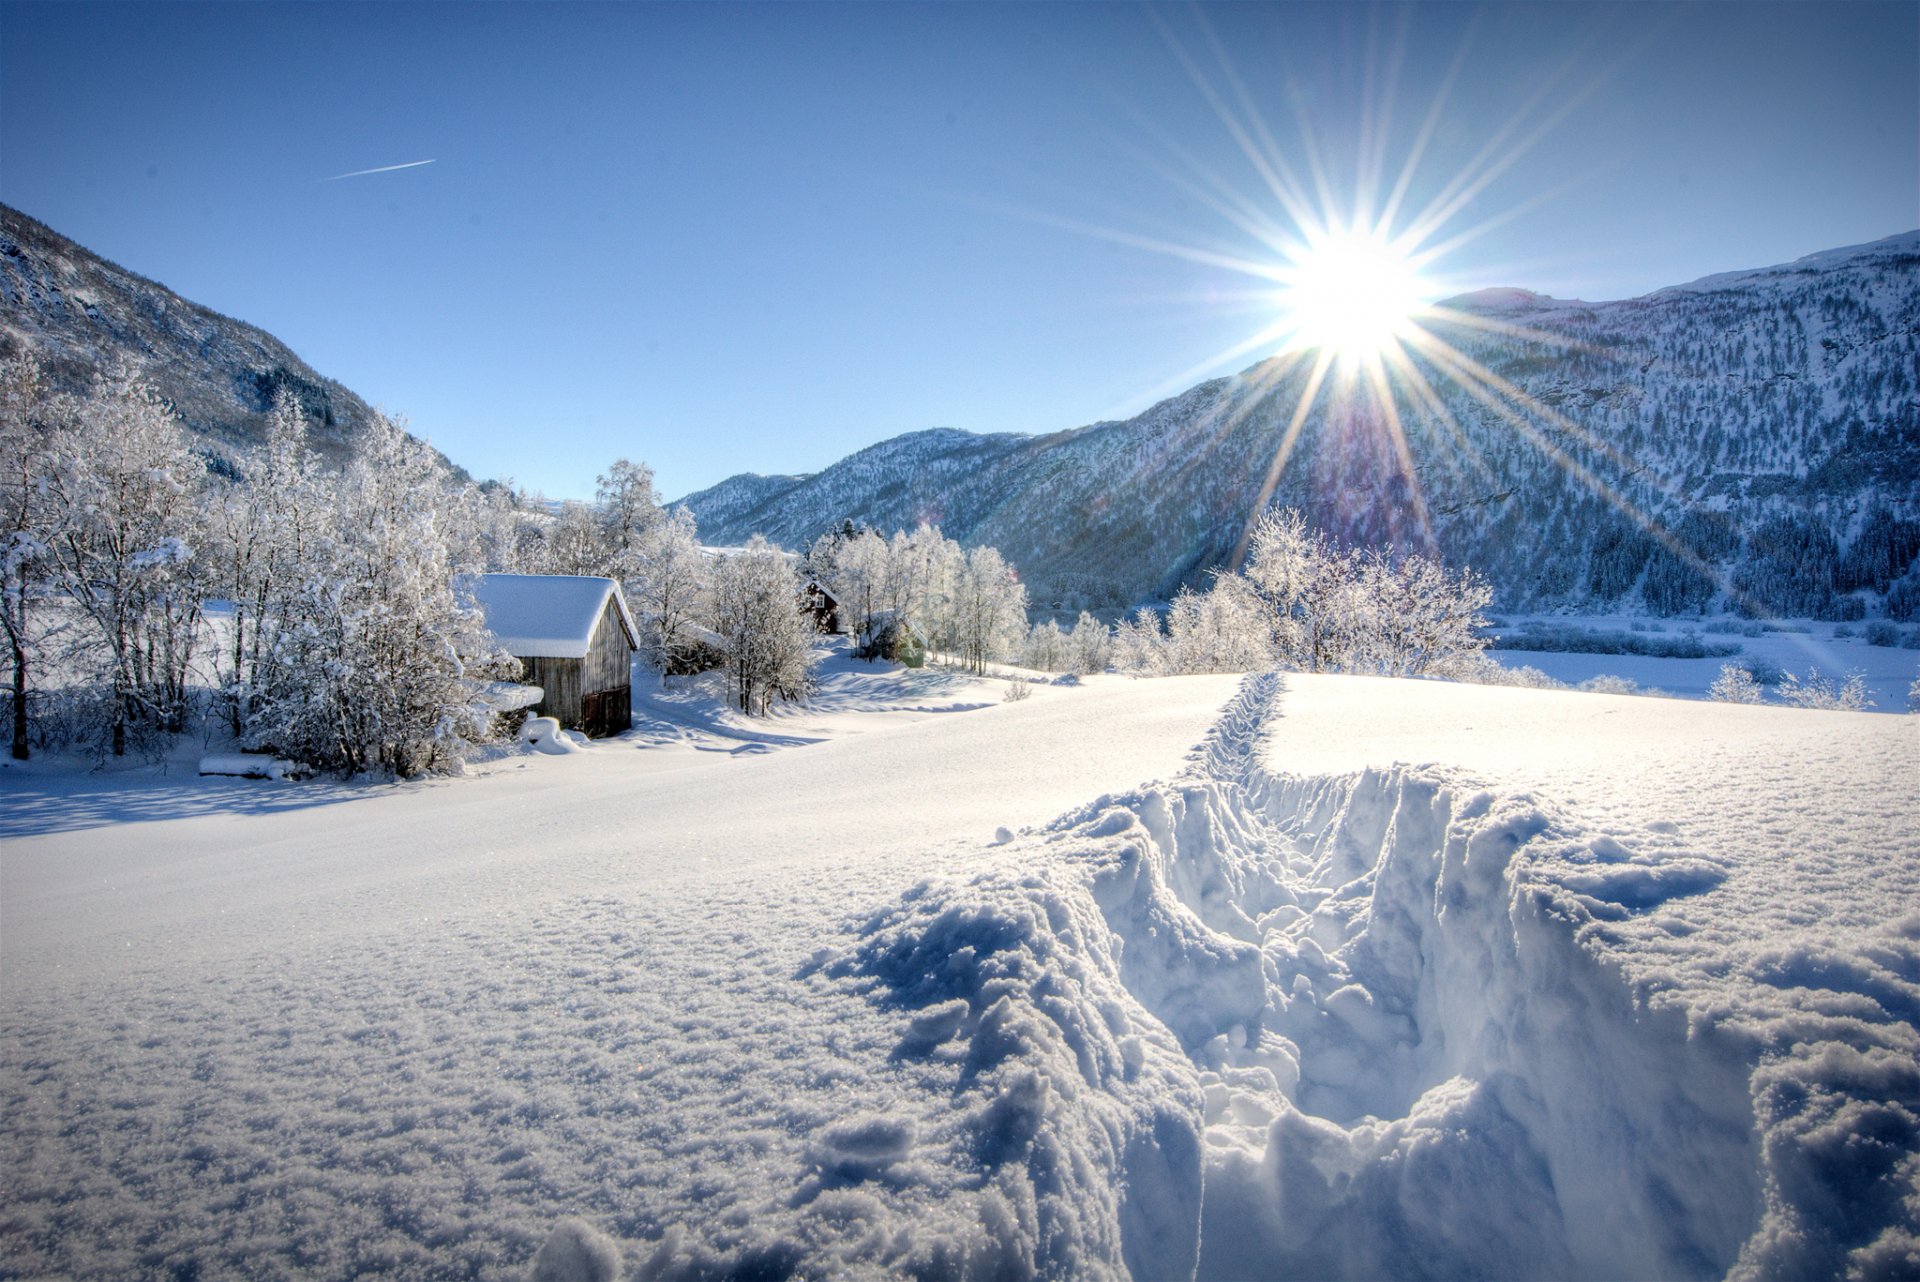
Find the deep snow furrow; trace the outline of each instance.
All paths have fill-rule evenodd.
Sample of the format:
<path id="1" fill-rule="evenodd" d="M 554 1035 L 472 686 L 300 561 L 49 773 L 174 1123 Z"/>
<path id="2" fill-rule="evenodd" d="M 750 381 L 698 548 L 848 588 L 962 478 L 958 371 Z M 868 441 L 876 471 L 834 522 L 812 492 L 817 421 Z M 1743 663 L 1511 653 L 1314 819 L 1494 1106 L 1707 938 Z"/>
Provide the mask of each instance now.
<path id="1" fill-rule="evenodd" d="M 902 1054 L 936 1040 L 964 1065 L 956 1095 L 981 1116 L 974 1137 L 1005 1132 L 1006 1099 L 1034 1098 L 1016 1143 L 988 1143 L 996 1160 L 1021 1154 L 1035 1236 L 1072 1238 L 1087 1259 L 1116 1238 L 1135 1276 L 1170 1277 L 1194 1257 L 1200 1277 L 1689 1277 L 1790 1275 L 1796 1261 L 1838 1271 L 1845 1249 L 1900 1233 L 1898 1158 L 1915 1148 L 1898 1110 L 1903 1081 L 1885 1060 L 1851 1059 L 1845 1069 L 1879 1095 L 1888 1154 L 1874 1222 L 1810 1252 L 1820 1176 L 1785 1188 L 1755 1110 L 1758 1091 L 1780 1116 L 1803 1114 L 1757 1066 L 1787 1048 L 1631 979 L 1607 943 L 1609 927 L 1654 913 L 1679 931 L 1686 898 L 1714 890 L 1728 874 L 1723 862 L 1677 849 L 1639 850 L 1585 831 L 1537 797 L 1499 794 L 1444 772 L 1400 767 L 1335 777 L 1277 777 L 1261 768 L 1260 747 L 1282 712 L 1283 679 L 1250 677 L 1178 777 L 1075 810 L 1029 843 L 1036 872 L 923 887 L 910 907 L 872 927 L 846 972 L 867 975 L 908 1019 Z M 1171 1186 L 1204 1179 L 1203 1213 L 1195 1224 Z M 1092 1134 L 1101 1143 L 1035 1167 L 1033 1154 Z M 1784 1224 L 1797 1252 L 1779 1250 L 1766 1233 Z M 1091 1184 L 1058 1179 L 1064 1168 L 1097 1173 Z M 1897 981 L 1878 976 L 1883 997 L 1898 1006 Z M 1079 1211 L 1048 1206 L 1071 1186 Z M 988 1071 L 971 1043 L 991 1034 Z M 1039 1275 L 1071 1273 L 1027 1255 Z M 1150 1225 L 1136 1211 L 1144 1199 L 1160 1210 Z M 1814 1114 L 1846 1112 L 1830 1098 Z"/>

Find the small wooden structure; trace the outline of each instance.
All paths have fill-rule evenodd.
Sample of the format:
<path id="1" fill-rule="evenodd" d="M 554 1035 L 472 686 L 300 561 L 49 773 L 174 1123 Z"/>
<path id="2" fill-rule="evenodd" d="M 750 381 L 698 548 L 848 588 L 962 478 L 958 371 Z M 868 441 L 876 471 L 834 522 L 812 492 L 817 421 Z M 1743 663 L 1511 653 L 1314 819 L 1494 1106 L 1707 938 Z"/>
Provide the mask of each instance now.
<path id="1" fill-rule="evenodd" d="M 817 578 L 808 578 L 801 589 L 801 607 L 813 617 L 816 630 L 821 633 L 831 635 L 843 633 L 846 629 L 841 603 L 837 595 Z"/>
<path id="2" fill-rule="evenodd" d="M 606 577 L 488 574 L 475 579 L 472 592 L 498 645 L 522 661 L 525 682 L 542 688 L 544 696 L 531 710 L 532 715 L 553 717 L 564 727 L 599 737 L 625 732 L 631 726 L 631 659 L 638 646 L 638 632 L 617 582 Z"/>

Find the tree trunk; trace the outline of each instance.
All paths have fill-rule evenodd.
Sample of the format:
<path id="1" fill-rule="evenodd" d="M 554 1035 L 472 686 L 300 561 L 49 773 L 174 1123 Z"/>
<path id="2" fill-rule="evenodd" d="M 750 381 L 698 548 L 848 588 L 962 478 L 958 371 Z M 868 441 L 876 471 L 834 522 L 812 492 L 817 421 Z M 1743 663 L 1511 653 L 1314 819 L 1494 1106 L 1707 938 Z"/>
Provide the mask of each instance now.
<path id="1" fill-rule="evenodd" d="M 12 739 L 11 754 L 14 760 L 29 760 L 28 731 L 28 717 L 26 700 L 27 686 L 27 657 L 23 648 L 16 643 L 12 645 L 13 670 L 12 689 Z"/>

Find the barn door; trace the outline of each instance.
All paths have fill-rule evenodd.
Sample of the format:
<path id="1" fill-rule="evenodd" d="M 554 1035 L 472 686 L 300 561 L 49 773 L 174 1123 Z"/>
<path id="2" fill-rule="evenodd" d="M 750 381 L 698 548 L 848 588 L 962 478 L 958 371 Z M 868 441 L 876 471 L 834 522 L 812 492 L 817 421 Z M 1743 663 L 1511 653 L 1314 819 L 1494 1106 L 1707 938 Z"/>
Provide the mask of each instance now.
<path id="1" fill-rule="evenodd" d="M 585 695 L 583 699 L 583 730 L 591 737 L 604 737 L 625 732 L 631 725 L 631 701 L 628 687 Z"/>

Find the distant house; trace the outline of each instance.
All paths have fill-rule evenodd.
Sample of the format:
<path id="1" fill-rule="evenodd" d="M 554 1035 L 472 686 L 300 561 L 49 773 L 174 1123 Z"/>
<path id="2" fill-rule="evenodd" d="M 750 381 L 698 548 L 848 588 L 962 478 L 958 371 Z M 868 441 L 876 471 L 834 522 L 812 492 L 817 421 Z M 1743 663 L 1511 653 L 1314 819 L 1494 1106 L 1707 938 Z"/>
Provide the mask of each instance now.
<path id="1" fill-rule="evenodd" d="M 477 577 L 471 589 L 497 644 L 522 662 L 525 681 L 543 689 L 543 699 L 530 710 L 535 715 L 555 717 L 564 727 L 598 737 L 624 732 L 631 726 L 631 660 L 640 636 L 616 581 L 601 577 L 490 574 Z"/>
<path id="2" fill-rule="evenodd" d="M 846 631 L 846 622 L 839 597 L 816 578 L 808 578 L 801 590 L 802 608 L 812 615 L 817 631 L 827 634 L 839 634 Z"/>

